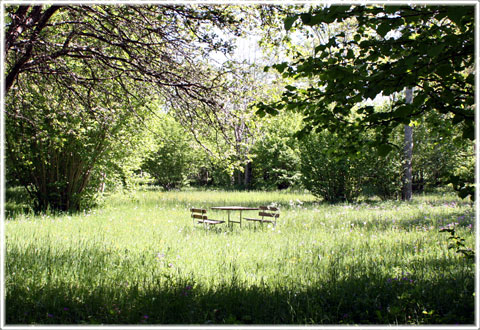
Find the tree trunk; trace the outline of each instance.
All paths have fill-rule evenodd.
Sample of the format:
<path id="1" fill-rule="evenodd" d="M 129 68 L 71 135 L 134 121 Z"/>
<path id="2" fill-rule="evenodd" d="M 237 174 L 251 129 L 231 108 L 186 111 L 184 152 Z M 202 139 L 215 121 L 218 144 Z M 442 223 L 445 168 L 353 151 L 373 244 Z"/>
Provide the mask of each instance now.
<path id="1" fill-rule="evenodd" d="M 247 189 L 249 189 L 251 184 L 251 170 L 252 172 L 251 162 L 249 161 L 245 164 L 244 169 L 244 187 Z"/>
<path id="2" fill-rule="evenodd" d="M 25 44 L 23 51 L 23 56 L 18 57 L 18 58 L 7 74 L 5 80 L 5 93 L 7 93 L 12 86 L 15 80 L 25 65 L 32 57 L 34 45 L 42 29 L 44 29 L 52 15 L 62 7 L 60 6 L 51 6 L 42 13 L 41 14 L 42 6 L 34 6 L 28 17 L 25 15 L 28 8 L 19 8 L 15 21 L 13 22 L 19 26 L 15 28 L 12 26 L 8 31 L 10 34 L 6 36 L 7 43 L 6 45 L 5 52 L 7 52 L 12 46 L 19 35 L 23 31 L 25 26 L 31 25 L 33 31 L 29 39 Z"/>
<path id="3" fill-rule="evenodd" d="M 404 159 L 403 163 L 404 167 L 403 179 L 402 200 L 407 201 L 412 200 L 412 167 L 413 145 L 413 128 L 409 125 L 404 125 Z M 411 105 L 413 97 L 413 88 L 406 88 L 405 93 L 406 103 Z"/>

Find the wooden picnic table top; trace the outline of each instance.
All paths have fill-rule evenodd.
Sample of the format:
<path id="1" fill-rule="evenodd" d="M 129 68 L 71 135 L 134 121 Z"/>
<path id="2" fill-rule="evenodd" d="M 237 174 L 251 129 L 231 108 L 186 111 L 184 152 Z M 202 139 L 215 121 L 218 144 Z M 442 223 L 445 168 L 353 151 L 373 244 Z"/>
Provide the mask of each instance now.
<path id="1" fill-rule="evenodd" d="M 211 207 L 211 209 L 222 210 L 232 210 L 236 211 L 251 210 L 259 210 L 259 208 L 257 207 L 252 207 L 234 206 L 220 206 L 216 207 Z"/>

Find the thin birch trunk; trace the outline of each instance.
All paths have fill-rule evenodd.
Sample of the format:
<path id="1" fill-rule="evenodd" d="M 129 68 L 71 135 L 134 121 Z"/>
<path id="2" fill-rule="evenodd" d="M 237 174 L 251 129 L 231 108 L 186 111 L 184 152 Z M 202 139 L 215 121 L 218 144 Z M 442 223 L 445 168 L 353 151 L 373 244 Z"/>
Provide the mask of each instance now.
<path id="1" fill-rule="evenodd" d="M 404 128 L 404 168 L 402 196 L 402 200 L 408 201 L 412 199 L 412 180 L 413 182 L 412 173 L 412 168 L 413 146 L 413 128 L 409 125 L 405 125 Z M 411 104 L 413 100 L 413 88 L 406 88 L 405 93 L 406 103 Z"/>

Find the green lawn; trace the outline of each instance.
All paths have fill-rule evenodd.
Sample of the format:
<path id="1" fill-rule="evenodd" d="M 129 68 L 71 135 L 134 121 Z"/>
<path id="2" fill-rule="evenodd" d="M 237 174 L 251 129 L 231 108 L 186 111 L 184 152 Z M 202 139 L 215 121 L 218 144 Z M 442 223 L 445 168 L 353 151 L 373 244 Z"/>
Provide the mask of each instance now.
<path id="1" fill-rule="evenodd" d="M 6 253 L 5 276 L 7 324 L 329 324 L 474 324 L 474 262 L 448 249 L 448 233 L 439 233 L 441 227 L 454 224 L 468 247 L 475 248 L 475 210 L 471 204 L 448 193 L 416 196 L 411 203 L 373 201 L 356 204 L 330 205 L 317 203 L 310 194 L 266 192 L 187 191 L 183 192 L 143 191 L 127 195 L 117 194 L 107 197 L 103 207 L 77 215 L 39 216 L 16 214 L 5 219 Z M 228 205 L 256 206 L 273 202 L 280 206 L 281 216 L 277 226 L 235 226 L 231 229 L 224 225 L 209 229 L 192 225 L 189 208 Z M 213 218 L 225 218 L 227 213 L 208 211 Z"/>

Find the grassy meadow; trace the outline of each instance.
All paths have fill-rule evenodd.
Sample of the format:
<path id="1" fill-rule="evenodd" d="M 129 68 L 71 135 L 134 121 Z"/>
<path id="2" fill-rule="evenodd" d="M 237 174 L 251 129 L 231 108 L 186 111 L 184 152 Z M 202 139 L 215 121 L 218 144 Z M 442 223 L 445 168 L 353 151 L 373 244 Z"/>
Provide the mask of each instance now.
<path id="1" fill-rule="evenodd" d="M 81 214 L 36 216 L 25 212 L 8 212 L 15 207 L 7 199 L 7 215 L 5 221 L 6 262 L 5 266 L 6 324 L 329 324 L 474 324 L 475 264 L 448 247 L 450 234 L 438 232 L 444 226 L 454 226 L 468 247 L 475 248 L 475 208 L 467 201 L 458 199 L 453 193 L 439 193 L 414 197 L 413 202 L 388 201 L 366 201 L 361 203 L 332 205 L 319 203 L 310 194 L 278 192 L 176 191 L 168 192 L 148 190 L 133 193 L 108 195 L 103 206 Z M 248 224 L 207 228 L 192 223 L 189 208 L 228 205 L 255 206 L 272 203 L 279 205 L 281 214 L 276 227 Z M 209 211 L 209 217 L 226 220 L 226 211 Z M 254 215 L 256 211 L 244 212 L 244 216 Z"/>

